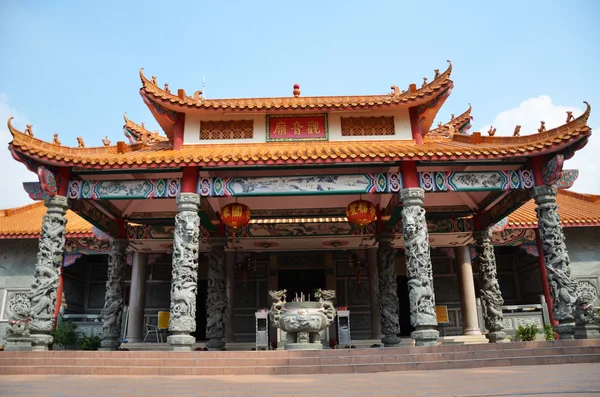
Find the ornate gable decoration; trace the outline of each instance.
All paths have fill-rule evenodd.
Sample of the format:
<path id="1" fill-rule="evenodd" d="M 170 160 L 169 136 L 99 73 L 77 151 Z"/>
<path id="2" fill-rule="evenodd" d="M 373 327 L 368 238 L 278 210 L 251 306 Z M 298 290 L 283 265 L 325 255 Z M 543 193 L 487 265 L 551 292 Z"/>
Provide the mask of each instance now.
<path id="1" fill-rule="evenodd" d="M 253 139 L 253 120 L 220 120 L 216 121 L 200 121 L 200 140 L 216 140 L 239 139 Z"/>
<path id="2" fill-rule="evenodd" d="M 392 117 L 342 117 L 341 122 L 342 136 L 391 136 L 395 135 L 394 118 Z"/>

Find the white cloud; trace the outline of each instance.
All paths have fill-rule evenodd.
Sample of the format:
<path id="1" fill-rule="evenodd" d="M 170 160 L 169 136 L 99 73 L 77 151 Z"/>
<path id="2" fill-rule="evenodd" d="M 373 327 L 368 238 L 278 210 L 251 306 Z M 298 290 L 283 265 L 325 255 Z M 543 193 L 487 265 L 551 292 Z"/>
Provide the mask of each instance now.
<path id="1" fill-rule="evenodd" d="M 554 105 L 550 97 L 546 96 L 541 96 L 523 101 L 518 107 L 502 112 L 495 118 L 492 124 L 487 124 L 476 130 L 486 135 L 491 125 L 497 129 L 496 136 L 512 136 L 516 125 L 521 125 L 521 136 L 537 133 L 541 120 L 545 121 L 546 128 L 550 129 L 564 124 L 566 120 L 566 111 L 572 111 L 574 116 L 578 116 L 584 111 L 584 107 L 574 107 Z M 576 152 L 574 157 L 565 162 L 564 169 L 579 169 L 579 177 L 571 189 L 572 190 L 584 193 L 600 194 L 600 160 L 598 154 L 600 150 L 600 129 L 596 129 L 588 143 L 583 149 Z"/>
<path id="2" fill-rule="evenodd" d="M 23 125 L 28 121 L 14 109 L 10 108 L 8 104 L 8 99 L 6 95 L 0 94 L 0 171 L 2 175 L 0 179 L 0 209 L 12 208 L 22 206 L 31 203 L 32 201 L 24 190 L 22 184 L 24 182 L 37 180 L 36 175 L 28 170 L 24 165 L 13 159 L 11 154 L 8 149 L 8 145 L 11 141 L 12 137 L 7 127 L 6 122 L 10 116 L 15 116 L 13 122 L 19 125 Z"/>

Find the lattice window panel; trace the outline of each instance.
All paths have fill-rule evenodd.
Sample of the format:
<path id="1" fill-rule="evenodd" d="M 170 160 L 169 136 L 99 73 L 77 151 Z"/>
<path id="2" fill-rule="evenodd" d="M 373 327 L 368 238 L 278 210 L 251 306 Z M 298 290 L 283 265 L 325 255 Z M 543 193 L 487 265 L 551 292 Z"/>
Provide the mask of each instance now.
<path id="1" fill-rule="evenodd" d="M 342 117 L 341 122 L 342 136 L 386 136 L 395 135 L 394 121 L 394 117 Z"/>
<path id="2" fill-rule="evenodd" d="M 218 121 L 201 121 L 200 128 L 200 139 L 205 140 L 217 140 L 240 139 L 253 139 L 253 120 L 220 120 Z"/>

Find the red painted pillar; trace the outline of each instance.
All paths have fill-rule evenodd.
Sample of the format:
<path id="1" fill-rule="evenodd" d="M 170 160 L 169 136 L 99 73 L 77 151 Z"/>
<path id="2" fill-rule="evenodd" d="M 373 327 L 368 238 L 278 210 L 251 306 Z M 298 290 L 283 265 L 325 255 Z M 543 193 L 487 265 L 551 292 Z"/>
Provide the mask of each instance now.
<path id="1" fill-rule="evenodd" d="M 183 143 L 184 134 L 185 118 L 185 113 L 178 113 L 178 119 L 174 126 L 173 147 L 174 150 L 178 150 L 182 147 Z"/>
<path id="2" fill-rule="evenodd" d="M 555 325 L 559 323 L 553 317 L 553 302 L 550 294 L 550 290 L 545 263 L 543 248 L 538 228 L 535 229 L 537 247 L 538 249 L 538 262 L 544 295 L 547 303 L 551 325 Z M 544 185 L 542 171 L 547 160 L 542 156 L 538 156 L 530 159 L 530 165 L 533 173 L 536 186 L 540 186 Z"/>
<path id="3" fill-rule="evenodd" d="M 58 195 L 62 196 L 66 196 L 67 194 L 68 185 L 71 174 L 71 169 L 66 167 L 62 167 L 57 170 Z M 64 284 L 64 266 L 62 263 L 61 265 L 59 277 L 59 284 L 57 290 L 55 307 L 54 318 L 54 326 L 56 326 L 58 317 L 60 313 Z M 64 260 L 64 253 L 63 255 L 63 262 Z"/>
<path id="4" fill-rule="evenodd" d="M 198 171 L 197 167 L 184 167 L 183 170 L 182 182 L 182 186 L 181 193 L 197 193 Z"/>
<path id="5" fill-rule="evenodd" d="M 550 322 L 553 326 L 559 323 L 554 319 L 553 310 L 553 301 L 550 293 L 550 289 L 548 281 L 546 268 L 542 245 L 541 240 L 537 227 L 535 230 L 536 240 L 538 251 L 538 260 L 540 276 L 541 277 L 544 296 L 546 301 L 549 313 Z"/>
<path id="6" fill-rule="evenodd" d="M 416 112 L 416 108 L 412 106 L 409 110 L 409 115 L 411 127 L 412 138 L 416 141 L 417 145 L 423 145 L 423 140 L 420 121 L 418 116 Z"/>
<path id="7" fill-rule="evenodd" d="M 540 156 L 539 156 L 532 158 L 530 161 L 530 165 L 534 175 L 534 178 L 536 186 L 540 186 L 544 184 L 543 178 L 542 175 L 542 170 L 544 166 L 546 161 L 544 157 Z"/>
<path id="8" fill-rule="evenodd" d="M 419 181 L 416 161 L 407 161 L 402 163 L 402 174 L 403 188 L 415 188 L 419 187 Z"/>

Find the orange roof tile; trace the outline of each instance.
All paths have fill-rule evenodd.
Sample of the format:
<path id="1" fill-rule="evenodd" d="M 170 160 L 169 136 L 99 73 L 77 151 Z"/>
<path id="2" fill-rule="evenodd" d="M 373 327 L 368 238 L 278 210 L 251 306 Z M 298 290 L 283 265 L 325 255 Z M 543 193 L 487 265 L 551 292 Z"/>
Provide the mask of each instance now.
<path id="1" fill-rule="evenodd" d="M 32 204 L 17 208 L 0 210 L 0 239 L 19 238 L 38 238 L 41 232 L 42 217 L 46 214 L 46 208 L 43 202 L 37 202 Z M 72 211 L 67 210 L 66 216 L 67 220 L 67 226 L 66 231 L 67 237 L 93 237 L 92 225 Z"/>
<path id="2" fill-rule="evenodd" d="M 45 142 L 16 130 L 9 121 L 9 129 L 14 138 L 10 145 L 10 149 L 45 164 L 75 166 L 87 168 L 155 168 L 167 165 L 172 166 L 194 165 L 203 167 L 302 164 L 347 163 L 361 162 L 370 163 L 395 162 L 405 160 L 502 159 L 520 157 L 532 154 L 550 153 L 584 140 L 592 133 L 586 122 L 592 109 L 588 106 L 584 114 L 567 124 L 541 133 L 517 137 L 484 137 L 478 133 L 471 135 L 455 134 L 452 139 L 430 140 L 419 146 L 414 140 L 343 141 L 282 142 L 198 145 L 184 145 L 180 150 L 173 150 L 170 142 L 158 142 L 151 146 L 138 145 L 127 145 L 124 153 L 119 153 L 116 146 L 89 148 L 76 148 L 60 146 Z"/>
<path id="3" fill-rule="evenodd" d="M 141 126 L 137 124 L 127 118 L 125 112 L 124 117 L 125 122 L 124 129 L 124 133 L 127 138 L 128 136 L 125 130 L 128 130 L 134 137 L 137 141 L 142 142 L 146 142 L 150 144 L 156 142 L 168 141 L 169 139 L 165 136 L 161 136 L 158 131 L 152 132 L 146 129 L 143 122 Z"/>
<path id="4" fill-rule="evenodd" d="M 453 85 L 450 76 L 453 66 L 449 60 L 449 66 L 447 70 L 429 83 L 414 91 L 400 91 L 397 87 L 392 86 L 393 92 L 385 95 L 339 96 L 299 96 L 264 98 L 248 98 L 212 99 L 202 98 L 202 91 L 196 91 L 193 97 L 183 95 L 182 99 L 177 95 L 158 87 L 154 77 L 151 81 L 145 77 L 140 68 L 140 76 L 142 83 L 141 94 L 173 110 L 183 112 L 187 110 L 252 111 L 278 111 L 301 110 L 317 111 L 343 109 L 365 109 L 394 106 L 408 103 L 412 106 L 426 102 L 439 93 Z"/>
<path id="5" fill-rule="evenodd" d="M 469 104 L 469 109 L 462 114 L 457 117 L 452 118 L 450 121 L 443 125 L 439 123 L 438 127 L 434 129 L 429 131 L 424 135 L 425 139 L 452 138 L 453 133 L 449 132 L 453 129 L 454 133 L 459 133 L 459 129 L 464 125 L 468 123 L 471 119 L 471 112 L 472 108 Z"/>
<path id="6" fill-rule="evenodd" d="M 562 227 L 587 226 L 600 226 L 600 196 L 596 195 L 578 193 L 565 190 L 559 190 L 557 197 L 558 211 L 561 218 Z M 537 218 L 535 210 L 536 206 L 533 198 L 521 207 L 512 213 L 509 217 L 509 222 L 506 228 L 537 228 Z"/>

